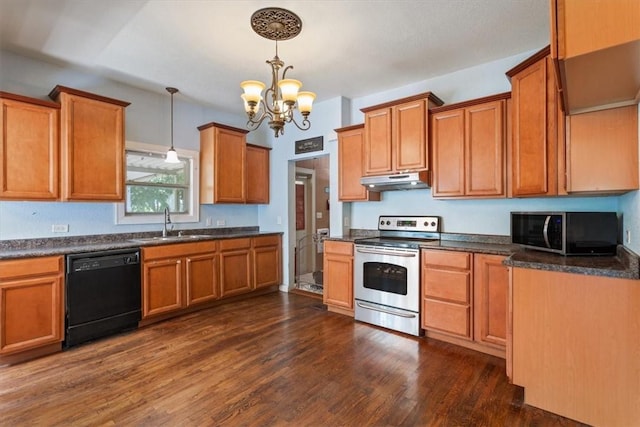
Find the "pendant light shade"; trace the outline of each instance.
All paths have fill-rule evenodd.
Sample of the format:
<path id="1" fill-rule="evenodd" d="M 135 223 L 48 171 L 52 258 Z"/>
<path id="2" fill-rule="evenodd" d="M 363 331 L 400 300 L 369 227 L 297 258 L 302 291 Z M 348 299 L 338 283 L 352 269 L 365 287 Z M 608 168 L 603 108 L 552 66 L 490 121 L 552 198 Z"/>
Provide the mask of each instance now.
<path id="1" fill-rule="evenodd" d="M 166 155 L 165 162 L 170 163 L 179 163 L 180 161 L 178 157 L 177 153 L 173 145 L 173 95 L 178 92 L 178 89 L 171 87 L 167 87 L 166 89 L 171 95 L 171 146 Z"/>

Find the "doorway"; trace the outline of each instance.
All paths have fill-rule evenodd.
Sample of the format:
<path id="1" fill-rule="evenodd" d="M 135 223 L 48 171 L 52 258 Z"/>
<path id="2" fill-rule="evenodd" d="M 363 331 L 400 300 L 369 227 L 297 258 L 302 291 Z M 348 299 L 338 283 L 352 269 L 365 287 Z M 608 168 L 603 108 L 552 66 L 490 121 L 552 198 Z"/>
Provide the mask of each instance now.
<path id="1" fill-rule="evenodd" d="M 323 240 L 329 233 L 329 156 L 325 155 L 310 159 L 295 161 L 295 197 L 292 202 L 295 206 L 296 239 L 295 256 L 295 289 L 320 295 L 323 293 Z"/>

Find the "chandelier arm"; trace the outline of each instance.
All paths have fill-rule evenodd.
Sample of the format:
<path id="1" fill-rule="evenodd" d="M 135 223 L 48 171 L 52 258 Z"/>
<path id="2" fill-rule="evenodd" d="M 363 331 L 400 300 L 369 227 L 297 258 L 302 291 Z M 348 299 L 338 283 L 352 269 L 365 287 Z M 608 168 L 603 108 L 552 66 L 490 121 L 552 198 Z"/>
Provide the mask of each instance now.
<path id="1" fill-rule="evenodd" d="M 259 118 L 257 119 L 253 118 L 249 118 L 247 122 L 247 127 L 254 130 L 258 128 L 266 118 L 271 118 L 272 116 L 271 114 L 263 109 L 261 114 Z M 264 104 L 263 100 L 260 102 Z"/>
<path id="2" fill-rule="evenodd" d="M 283 79 L 285 79 L 286 74 L 289 69 L 293 69 L 294 68 L 293 65 L 288 65 L 290 66 L 285 67 L 283 71 L 282 78 Z"/>
<path id="3" fill-rule="evenodd" d="M 298 124 L 296 120 L 295 121 L 295 117 L 291 116 L 291 119 L 287 122 L 295 124 L 297 128 L 304 131 L 310 129 L 311 124 L 308 118 L 303 118 L 302 125 Z"/>

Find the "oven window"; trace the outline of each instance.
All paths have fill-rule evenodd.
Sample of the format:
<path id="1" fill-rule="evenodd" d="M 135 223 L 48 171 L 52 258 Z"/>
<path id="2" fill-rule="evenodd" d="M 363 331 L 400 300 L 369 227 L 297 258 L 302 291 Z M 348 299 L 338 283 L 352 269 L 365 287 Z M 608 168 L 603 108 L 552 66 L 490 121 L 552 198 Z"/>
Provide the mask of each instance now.
<path id="1" fill-rule="evenodd" d="M 393 264 L 377 262 L 365 262 L 363 265 L 363 284 L 365 288 L 377 290 L 402 295 L 407 295 L 407 268 Z"/>

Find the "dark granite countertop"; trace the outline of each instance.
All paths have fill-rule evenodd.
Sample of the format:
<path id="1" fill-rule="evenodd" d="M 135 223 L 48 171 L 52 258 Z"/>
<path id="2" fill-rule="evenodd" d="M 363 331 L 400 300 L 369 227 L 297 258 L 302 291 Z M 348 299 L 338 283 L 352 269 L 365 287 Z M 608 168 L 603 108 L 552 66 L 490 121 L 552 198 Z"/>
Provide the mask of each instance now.
<path id="1" fill-rule="evenodd" d="M 441 233 L 441 241 L 425 242 L 420 248 L 470 252 L 477 253 L 502 255 L 506 257 L 504 264 L 511 267 L 527 268 L 617 278 L 640 279 L 640 262 L 638 256 L 620 244 L 616 256 L 565 256 L 541 251 L 527 250 L 518 245 L 510 244 L 510 236 L 479 235 L 447 233 Z M 377 232 L 368 230 L 353 230 L 349 236 L 330 237 L 329 239 L 353 242 L 355 239 L 376 236 Z"/>
<path id="2" fill-rule="evenodd" d="M 96 252 L 115 249 L 122 249 L 203 241 L 257 236 L 264 235 L 283 234 L 279 232 L 260 232 L 257 227 L 239 227 L 235 228 L 183 230 L 184 237 L 165 240 L 138 240 L 158 237 L 158 232 L 148 232 L 113 234 L 81 236 L 58 238 L 24 239 L 0 241 L 0 260 L 8 259 L 71 254 L 75 253 Z"/>
<path id="3" fill-rule="evenodd" d="M 506 259 L 504 264 L 511 267 L 525 268 L 552 271 L 619 278 L 632 279 L 636 280 L 640 279 L 640 266 L 638 256 L 619 244 L 616 256 L 564 256 L 552 253 L 532 250 L 520 250 L 515 252 Z"/>

